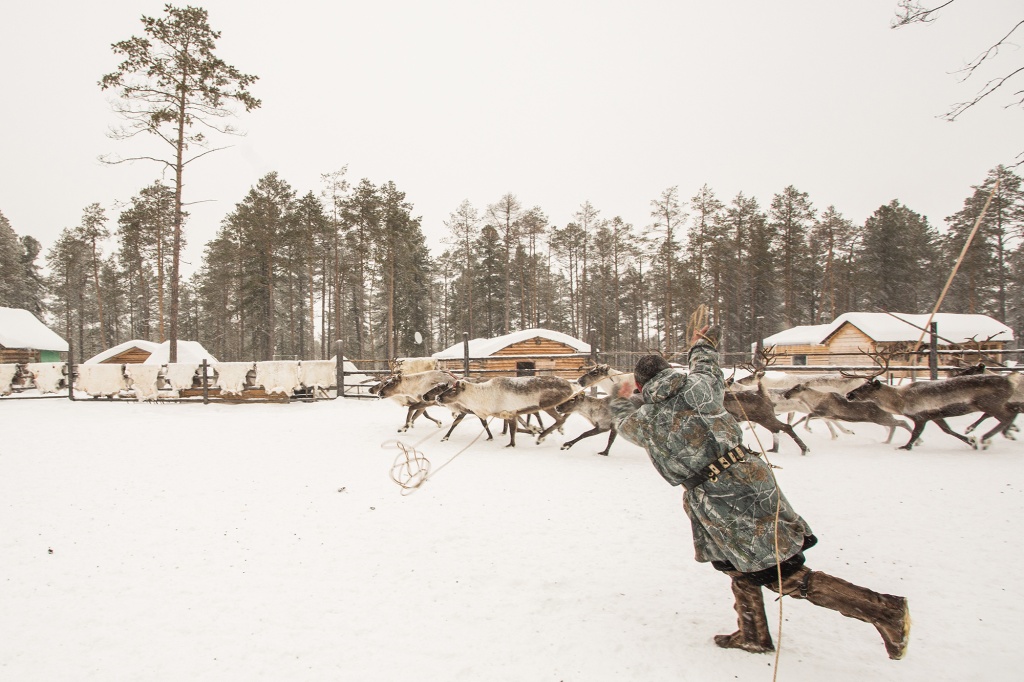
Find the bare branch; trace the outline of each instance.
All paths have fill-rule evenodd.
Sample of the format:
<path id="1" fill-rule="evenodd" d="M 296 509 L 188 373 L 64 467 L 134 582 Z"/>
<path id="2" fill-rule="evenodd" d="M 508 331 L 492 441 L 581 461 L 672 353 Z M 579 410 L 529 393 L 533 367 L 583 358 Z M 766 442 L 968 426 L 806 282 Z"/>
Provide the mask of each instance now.
<path id="1" fill-rule="evenodd" d="M 950 0 L 932 8 L 925 8 L 916 0 L 899 0 L 897 14 L 891 24 L 891 28 L 898 28 L 916 23 L 930 23 L 936 19 L 932 15 L 938 12 L 942 9 L 952 4 L 956 0 Z"/>
<path id="2" fill-rule="evenodd" d="M 1006 75 L 999 78 L 993 79 L 987 82 L 973 99 L 965 102 L 956 103 L 946 114 L 940 117 L 949 121 L 954 121 L 966 111 L 973 107 L 1005 84 L 1005 82 L 1020 73 L 1024 72 L 1024 67 L 1021 67 Z"/>

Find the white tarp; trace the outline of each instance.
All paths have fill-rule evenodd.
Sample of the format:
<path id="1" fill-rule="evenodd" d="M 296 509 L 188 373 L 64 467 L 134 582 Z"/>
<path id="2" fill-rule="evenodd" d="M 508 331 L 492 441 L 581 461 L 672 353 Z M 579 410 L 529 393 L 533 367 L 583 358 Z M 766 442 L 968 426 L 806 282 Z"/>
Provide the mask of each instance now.
<path id="1" fill-rule="evenodd" d="M 64 363 L 28 363 L 25 367 L 27 371 L 31 374 L 37 390 L 41 393 L 53 393 L 59 390 L 61 381 L 64 379 Z"/>
<path id="2" fill-rule="evenodd" d="M 295 361 L 262 361 L 256 363 L 256 375 L 255 384 L 263 387 L 267 393 L 281 393 L 289 396 L 295 389 L 302 387 L 299 378 L 299 363 Z"/>
<path id="3" fill-rule="evenodd" d="M 157 398 L 159 394 L 158 387 L 158 380 L 161 369 L 160 365 L 134 364 L 125 365 L 126 373 L 130 380 L 130 387 L 135 390 L 136 397 L 140 400 L 151 400 Z"/>
<path id="4" fill-rule="evenodd" d="M 200 365 L 196 363 L 169 363 L 166 365 L 165 378 L 173 389 L 179 391 L 193 387 L 193 379 Z"/>
<path id="5" fill-rule="evenodd" d="M 94 396 L 103 396 L 116 395 L 119 391 L 128 388 L 123 374 L 122 365 L 116 364 L 99 364 L 91 365 L 83 364 L 78 366 L 78 376 L 75 381 L 74 388 Z"/>
<path id="6" fill-rule="evenodd" d="M 17 374 L 17 364 L 0 364 L 0 395 L 7 395 L 11 393 L 13 380 Z"/>
<path id="7" fill-rule="evenodd" d="M 234 394 L 241 394 L 245 385 L 247 373 L 253 369 L 253 362 L 226 362 L 224 363 L 215 363 L 213 366 L 217 376 L 216 387 L 219 387 L 223 393 Z"/>
<path id="8" fill-rule="evenodd" d="M 306 361 L 300 361 L 299 368 L 299 380 L 302 385 L 308 388 L 315 387 L 324 388 L 335 385 L 336 380 L 336 360 L 328 360 Z"/>

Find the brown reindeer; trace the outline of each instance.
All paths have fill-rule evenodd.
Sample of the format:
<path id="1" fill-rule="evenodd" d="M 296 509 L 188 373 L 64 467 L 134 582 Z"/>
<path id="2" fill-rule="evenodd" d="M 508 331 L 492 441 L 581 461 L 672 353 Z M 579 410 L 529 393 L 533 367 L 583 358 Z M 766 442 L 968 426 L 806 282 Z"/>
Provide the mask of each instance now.
<path id="1" fill-rule="evenodd" d="M 928 422 L 933 421 L 944 431 L 975 448 L 979 447 L 976 439 L 956 433 L 944 419 L 978 412 L 988 413 L 1000 420 L 999 424 L 981 438 L 982 448 L 987 448 L 993 435 L 1006 429 L 1017 414 L 1006 405 L 1014 389 L 1005 377 L 990 375 L 961 376 L 939 381 L 918 382 L 897 387 L 881 383 L 876 377 L 887 371 L 889 358 L 884 354 L 873 354 L 881 369 L 870 376 L 863 376 L 867 381 L 864 385 L 849 392 L 846 397 L 852 401 L 870 400 L 889 413 L 902 415 L 914 422 L 914 429 L 909 440 L 901 449 L 910 450 Z"/>

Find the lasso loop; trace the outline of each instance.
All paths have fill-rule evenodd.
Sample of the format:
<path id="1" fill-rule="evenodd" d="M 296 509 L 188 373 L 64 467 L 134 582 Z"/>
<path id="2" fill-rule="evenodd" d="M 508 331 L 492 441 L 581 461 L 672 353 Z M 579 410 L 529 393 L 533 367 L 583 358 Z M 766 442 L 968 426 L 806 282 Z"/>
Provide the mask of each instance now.
<path id="1" fill-rule="evenodd" d="M 419 488 L 429 477 L 431 464 L 429 460 L 417 449 L 398 440 L 390 440 L 382 443 L 381 447 L 386 449 L 395 448 L 399 450 L 390 471 L 391 479 L 402 488 L 402 495 L 407 495 Z"/>

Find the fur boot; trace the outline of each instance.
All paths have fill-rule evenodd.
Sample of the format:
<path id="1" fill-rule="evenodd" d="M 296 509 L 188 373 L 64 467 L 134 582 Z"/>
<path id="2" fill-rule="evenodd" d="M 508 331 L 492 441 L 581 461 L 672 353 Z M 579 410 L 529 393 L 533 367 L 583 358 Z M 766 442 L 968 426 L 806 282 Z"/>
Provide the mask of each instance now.
<path id="1" fill-rule="evenodd" d="M 890 659 L 902 659 L 908 647 L 911 623 L 907 600 L 903 597 L 877 593 L 869 589 L 857 586 L 838 578 L 803 567 L 794 574 L 783 580 L 781 594 L 806 599 L 815 605 L 837 611 L 845 616 L 858 619 L 874 625 L 882 638 Z M 776 584 L 770 584 L 768 588 L 778 591 Z"/>
<path id="2" fill-rule="evenodd" d="M 775 651 L 769 629 L 760 586 L 742 577 L 737 576 L 732 578 L 732 589 L 735 601 L 735 607 L 738 617 L 738 630 L 730 635 L 715 635 L 714 640 L 717 645 L 724 648 L 737 648 L 754 653 L 761 653 Z"/>

